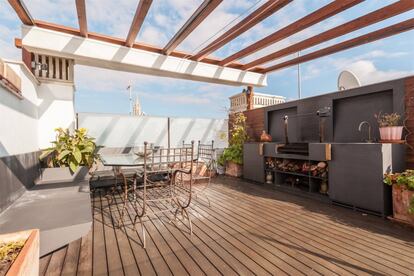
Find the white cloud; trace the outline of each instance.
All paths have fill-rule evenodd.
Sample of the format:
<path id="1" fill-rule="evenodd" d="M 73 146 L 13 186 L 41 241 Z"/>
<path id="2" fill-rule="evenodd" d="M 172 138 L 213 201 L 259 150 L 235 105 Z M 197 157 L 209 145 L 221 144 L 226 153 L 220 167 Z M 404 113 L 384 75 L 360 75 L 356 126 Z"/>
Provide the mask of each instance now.
<path id="1" fill-rule="evenodd" d="M 410 71 L 396 70 L 382 70 L 378 69 L 372 61 L 366 60 L 359 60 L 348 65 L 344 68 L 353 72 L 359 78 L 363 85 L 373 83 L 381 82 L 389 80 L 394 79 L 405 77 L 414 74 L 414 70 Z"/>

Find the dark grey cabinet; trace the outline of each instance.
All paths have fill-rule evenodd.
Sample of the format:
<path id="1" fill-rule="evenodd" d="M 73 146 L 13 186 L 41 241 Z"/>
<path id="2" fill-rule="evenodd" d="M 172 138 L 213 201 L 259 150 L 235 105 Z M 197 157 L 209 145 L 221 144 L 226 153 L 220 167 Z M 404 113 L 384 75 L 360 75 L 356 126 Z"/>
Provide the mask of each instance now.
<path id="1" fill-rule="evenodd" d="M 402 171 L 404 167 L 405 146 L 393 144 L 365 143 L 356 144 L 338 143 L 332 145 L 332 161 L 329 162 L 329 196 L 333 202 L 350 206 L 354 208 L 377 213 L 385 216 L 391 214 L 392 208 L 391 193 L 390 188 L 383 183 L 383 174 L 387 172 Z"/>
<path id="2" fill-rule="evenodd" d="M 261 143 L 244 143 L 243 166 L 243 178 L 257 182 L 264 183 L 264 158 L 260 151 Z"/>

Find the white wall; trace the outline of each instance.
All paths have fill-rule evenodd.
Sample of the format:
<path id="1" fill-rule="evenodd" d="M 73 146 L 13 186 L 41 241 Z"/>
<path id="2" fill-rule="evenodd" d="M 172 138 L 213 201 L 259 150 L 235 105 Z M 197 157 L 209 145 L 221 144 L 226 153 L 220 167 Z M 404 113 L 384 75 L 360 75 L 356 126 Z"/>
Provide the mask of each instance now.
<path id="1" fill-rule="evenodd" d="M 37 88 L 37 93 L 39 102 L 38 109 L 38 132 L 39 148 L 46 148 L 50 146 L 50 141 L 55 140 L 55 133 L 54 129 L 58 127 L 73 129 L 75 117 L 74 106 L 74 89 L 73 85 L 50 83 L 43 83 Z"/>
<path id="2" fill-rule="evenodd" d="M 39 150 L 37 133 L 38 133 L 37 115 L 38 117 L 37 108 L 38 103 L 37 98 L 36 87 L 37 85 L 22 65 L 18 64 L 8 64 L 21 78 L 23 100 L 21 99 L 2 86 L 0 86 L 0 157 L 35 151 Z"/>
<path id="3" fill-rule="evenodd" d="M 108 114 L 78 113 L 78 126 L 83 127 L 88 129 L 88 134 L 96 138 L 97 144 L 107 147 L 121 148 L 142 145 L 145 141 L 166 147 L 168 144 L 168 117 L 163 117 L 141 116 L 133 116 Z M 199 139 L 203 143 L 210 143 L 214 139 L 216 147 L 222 148 L 227 146 L 227 135 L 228 123 L 226 119 L 177 118 L 171 118 L 170 124 L 171 138 L 171 146 L 177 146 L 181 145 L 183 140 L 188 143 L 193 139 L 196 143 Z"/>
<path id="4" fill-rule="evenodd" d="M 13 94 L 0 85 L 0 157 L 31 152 L 50 146 L 50 141 L 54 140 L 55 136 L 54 129 L 58 127 L 73 127 L 74 123 L 74 103 L 73 105 L 74 86 L 63 83 L 39 83 L 25 66 L 22 62 L 4 61 L 21 77 L 22 87 L 22 99 Z"/>

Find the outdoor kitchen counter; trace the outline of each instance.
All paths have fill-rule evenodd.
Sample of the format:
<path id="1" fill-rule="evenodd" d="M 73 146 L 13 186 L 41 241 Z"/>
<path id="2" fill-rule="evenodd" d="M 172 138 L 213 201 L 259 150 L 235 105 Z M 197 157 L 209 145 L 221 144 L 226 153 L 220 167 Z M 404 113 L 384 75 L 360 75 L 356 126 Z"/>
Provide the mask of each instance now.
<path id="1" fill-rule="evenodd" d="M 371 212 L 379 215 L 386 216 L 390 214 L 392 210 L 391 205 L 391 189 L 383 183 L 383 174 L 387 172 L 395 172 L 404 170 L 405 166 L 405 145 L 395 144 L 371 143 L 364 143 L 360 142 L 352 143 L 309 143 L 309 154 L 307 155 L 278 153 L 277 146 L 283 143 L 273 142 L 268 143 L 246 143 L 244 146 L 244 178 L 261 183 L 265 183 L 264 165 L 266 157 L 304 160 L 315 161 L 326 161 L 328 165 L 328 180 L 329 186 L 328 197 L 333 203 L 338 204 L 366 212 Z"/>

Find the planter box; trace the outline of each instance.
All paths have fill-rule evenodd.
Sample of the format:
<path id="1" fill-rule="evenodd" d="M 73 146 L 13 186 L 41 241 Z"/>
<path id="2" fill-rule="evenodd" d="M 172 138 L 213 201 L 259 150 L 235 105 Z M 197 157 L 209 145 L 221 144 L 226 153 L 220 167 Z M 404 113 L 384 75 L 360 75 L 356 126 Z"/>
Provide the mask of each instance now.
<path id="1" fill-rule="evenodd" d="M 241 177 L 242 175 L 242 169 L 243 169 L 242 165 L 237 164 L 232 162 L 226 162 L 226 167 L 225 174 L 229 176 L 236 177 Z"/>
<path id="2" fill-rule="evenodd" d="M 8 242 L 20 240 L 26 240 L 26 241 L 18 256 L 11 265 L 6 274 L 6 276 L 35 276 L 39 274 L 39 229 L 30 230 L 13 233 L 8 234 L 0 235 L 0 242 Z"/>
<path id="3" fill-rule="evenodd" d="M 414 195 L 414 191 L 411 191 L 403 187 L 397 185 L 393 185 L 392 187 L 393 207 L 393 217 L 398 220 L 409 224 L 413 226 L 414 226 L 414 214 L 409 214 L 408 210 L 410 203 L 410 202 Z"/>
<path id="4" fill-rule="evenodd" d="M 68 167 L 50 168 L 42 168 L 40 176 L 36 181 L 35 179 L 35 184 L 46 184 L 61 183 L 74 182 L 88 180 L 90 177 L 89 172 L 89 168 L 81 165 L 75 173 L 72 173 Z"/>

